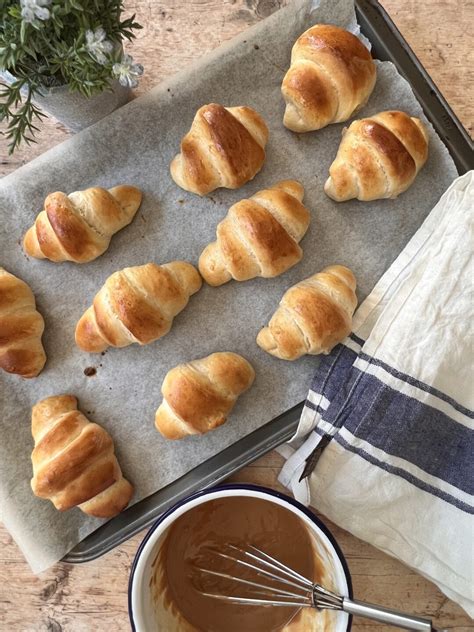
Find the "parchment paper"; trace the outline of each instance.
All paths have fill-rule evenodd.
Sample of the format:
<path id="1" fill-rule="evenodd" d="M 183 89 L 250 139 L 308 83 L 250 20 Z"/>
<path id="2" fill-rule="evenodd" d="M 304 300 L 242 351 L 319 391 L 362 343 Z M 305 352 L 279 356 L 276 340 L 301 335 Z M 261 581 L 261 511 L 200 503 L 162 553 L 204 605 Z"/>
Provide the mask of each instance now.
<path id="1" fill-rule="evenodd" d="M 135 502 L 163 487 L 219 451 L 304 399 L 318 358 L 308 357 L 293 363 L 277 360 L 259 349 L 254 340 L 260 328 L 268 322 L 286 288 L 333 262 L 349 265 L 357 275 L 359 298 L 365 297 L 408 240 L 457 173 L 454 164 L 430 125 L 430 159 L 411 188 L 396 201 L 334 203 L 324 195 L 323 185 L 339 144 L 343 124 L 330 126 L 318 132 L 299 135 L 286 130 L 281 123 L 284 109 L 280 87 L 295 39 L 312 24 L 325 21 L 356 30 L 352 2 L 324 0 L 316 9 L 309 0 L 296 1 L 157 88 L 16 171 L 0 183 L 1 233 L 1 265 L 30 284 L 47 327 L 43 339 L 49 362 L 38 378 L 29 381 L 1 372 L 0 488 L 3 520 L 36 573 L 47 568 L 102 523 L 75 509 L 61 514 L 47 501 L 35 498 L 30 490 L 32 440 L 30 430 L 30 407 L 42 397 L 66 392 L 78 396 L 81 410 L 111 432 L 123 471 L 136 487 Z M 306 186 L 305 202 L 313 214 L 310 228 L 302 243 L 304 257 L 301 263 L 276 279 L 229 283 L 217 289 L 206 286 L 190 300 L 188 307 L 176 319 L 171 333 L 154 344 L 109 350 L 104 356 L 81 353 L 74 345 L 75 324 L 109 274 L 126 266 L 183 259 L 196 263 L 201 250 L 215 238 L 215 227 L 233 203 L 283 178 L 297 178 Z M 203 199 L 182 190 L 170 179 L 169 164 L 198 107 L 208 102 L 251 106 L 263 115 L 270 129 L 266 163 L 258 177 L 238 191 L 220 190 Z M 143 205 L 131 225 L 114 236 L 106 254 L 86 266 L 27 259 L 19 242 L 41 208 L 45 195 L 58 189 L 67 192 L 95 185 L 108 187 L 120 183 L 134 184 L 144 191 Z M 154 413 L 161 400 L 160 386 L 167 371 L 178 363 L 220 350 L 239 352 L 252 362 L 257 376 L 253 388 L 240 399 L 227 424 L 206 436 L 174 442 L 164 440 L 154 428 Z M 377 63 L 378 77 L 375 90 L 361 116 L 387 109 L 400 109 L 424 118 L 410 88 L 390 63 Z M 92 366 L 98 370 L 94 377 L 85 377 L 84 368 Z"/>

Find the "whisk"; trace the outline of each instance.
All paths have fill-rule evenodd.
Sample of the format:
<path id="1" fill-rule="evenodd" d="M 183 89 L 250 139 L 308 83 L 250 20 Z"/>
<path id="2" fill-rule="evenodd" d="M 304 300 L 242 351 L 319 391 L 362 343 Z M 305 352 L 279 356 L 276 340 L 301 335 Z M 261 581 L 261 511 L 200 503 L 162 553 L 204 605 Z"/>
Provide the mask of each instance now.
<path id="1" fill-rule="evenodd" d="M 222 578 L 251 588 L 249 596 L 224 595 L 200 590 L 203 595 L 232 603 L 252 606 L 303 607 L 341 611 L 405 629 L 435 632 L 446 632 L 433 628 L 431 620 L 409 615 L 389 609 L 340 596 L 313 582 L 258 548 L 250 545 L 245 549 L 229 543 L 221 550 L 209 549 L 207 553 L 229 561 L 252 571 L 257 575 L 267 579 L 267 583 L 245 579 L 236 575 L 198 566 L 194 567 L 199 573 Z M 270 580 L 273 585 L 267 585 Z"/>

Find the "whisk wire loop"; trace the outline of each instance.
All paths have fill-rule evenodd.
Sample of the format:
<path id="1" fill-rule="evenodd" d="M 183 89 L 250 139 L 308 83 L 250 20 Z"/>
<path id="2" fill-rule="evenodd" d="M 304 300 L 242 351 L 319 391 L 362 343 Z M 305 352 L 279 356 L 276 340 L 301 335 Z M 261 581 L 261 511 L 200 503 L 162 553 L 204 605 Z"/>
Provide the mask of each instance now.
<path id="1" fill-rule="evenodd" d="M 249 548 L 256 553 L 254 554 L 250 553 L 234 545 L 228 545 L 233 549 L 237 550 L 239 552 L 254 558 L 254 559 L 258 560 L 263 564 L 275 570 L 276 566 L 279 571 L 285 575 L 300 581 L 305 586 L 311 589 L 312 587 L 312 582 L 292 569 L 291 569 L 273 557 L 250 544 Z"/>
<path id="2" fill-rule="evenodd" d="M 304 577 L 304 584 L 298 577 L 296 580 L 292 574 L 274 567 L 264 560 L 262 560 L 252 553 L 238 548 L 233 545 L 227 545 L 250 558 L 272 568 L 273 572 L 259 566 L 254 563 L 248 562 L 235 556 L 219 551 L 213 552 L 219 557 L 233 561 L 237 564 L 245 567 L 260 575 L 263 575 L 288 586 L 291 586 L 298 589 L 305 589 L 307 591 L 312 589 L 312 583 Z M 292 578 L 291 580 L 276 574 L 275 571 L 278 571 Z"/>
<path id="3" fill-rule="evenodd" d="M 220 577 L 231 580 L 238 583 L 256 587 L 262 589 L 262 593 L 269 595 L 276 593 L 280 595 L 284 595 L 290 597 L 300 598 L 303 595 L 292 592 L 287 591 L 279 588 L 266 586 L 260 583 L 245 579 L 240 577 L 236 577 L 225 573 L 209 569 L 205 569 L 200 567 L 196 567 L 196 569 L 205 573 L 209 575 Z M 255 591 L 256 593 L 259 591 Z"/>

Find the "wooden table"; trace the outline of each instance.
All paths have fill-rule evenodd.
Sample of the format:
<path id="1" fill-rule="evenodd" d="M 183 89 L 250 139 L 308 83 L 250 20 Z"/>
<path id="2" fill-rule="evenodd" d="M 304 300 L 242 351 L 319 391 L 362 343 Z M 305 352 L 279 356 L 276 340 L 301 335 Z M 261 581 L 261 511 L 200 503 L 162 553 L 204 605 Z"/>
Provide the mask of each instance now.
<path id="1" fill-rule="evenodd" d="M 127 610 L 127 583 L 130 564 L 145 531 L 99 560 L 80 566 L 58 564 L 37 578 L 32 574 L 15 544 L 4 528 L 0 527 L 0 632 L 100 632 L 104 630 L 115 632 L 129 629 Z M 125 0 L 126 9 L 135 13 L 144 27 L 131 49 L 134 57 L 145 65 L 145 74 L 137 93 L 142 94 L 165 77 L 181 69 L 200 56 L 285 4 L 286 0 Z M 382 0 L 384 5 L 467 129 L 472 133 L 474 72 L 469 60 L 473 44 L 469 29 L 474 17 L 465 0 Z M 473 621 L 432 584 L 405 566 L 325 520 L 343 549 L 352 572 L 355 594 L 361 599 L 404 609 L 409 612 L 434 617 L 439 627 L 462 631 L 474 630 Z M 42 132 L 36 145 L 23 148 L 12 157 L 7 155 L 5 140 L 0 141 L 0 174 L 5 175 L 68 137 L 69 133 L 57 122 L 49 120 L 41 124 Z M 281 490 L 276 478 L 283 460 L 275 453 L 271 453 L 232 477 L 232 481 L 251 482 Z M 387 631 L 392 629 L 359 619 L 353 623 L 356 630 Z"/>

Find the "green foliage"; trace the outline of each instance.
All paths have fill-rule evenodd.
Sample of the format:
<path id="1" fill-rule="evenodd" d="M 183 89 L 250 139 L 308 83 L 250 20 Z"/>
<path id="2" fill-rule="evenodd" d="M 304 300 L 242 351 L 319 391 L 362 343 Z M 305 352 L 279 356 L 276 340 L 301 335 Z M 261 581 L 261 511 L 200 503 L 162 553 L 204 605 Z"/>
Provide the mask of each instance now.
<path id="1" fill-rule="evenodd" d="M 134 30 L 142 28 L 135 20 L 135 15 L 122 19 L 123 0 L 0 0 L 0 70 L 9 71 L 17 80 L 11 85 L 0 84 L 0 120 L 7 123 L 6 137 L 10 140 L 10 154 L 22 142 L 34 142 L 35 122 L 44 115 L 31 100 L 44 87 L 67 85 L 70 90 L 89 97 L 109 88 L 114 64 L 121 60 L 121 44 L 124 39 L 131 40 L 135 37 Z M 103 30 L 104 48 L 97 41 L 98 29 Z"/>

